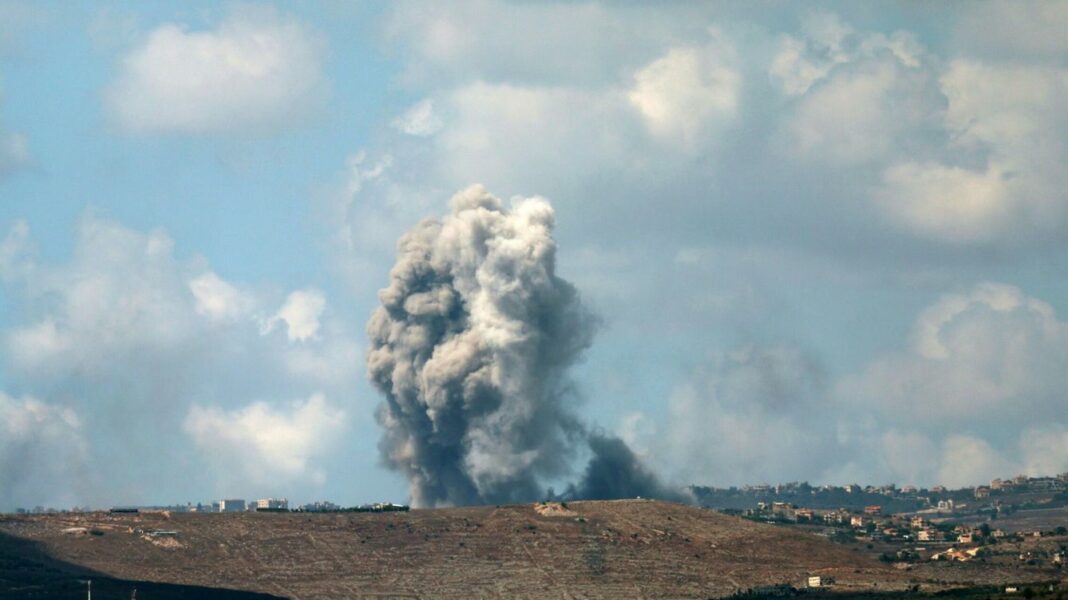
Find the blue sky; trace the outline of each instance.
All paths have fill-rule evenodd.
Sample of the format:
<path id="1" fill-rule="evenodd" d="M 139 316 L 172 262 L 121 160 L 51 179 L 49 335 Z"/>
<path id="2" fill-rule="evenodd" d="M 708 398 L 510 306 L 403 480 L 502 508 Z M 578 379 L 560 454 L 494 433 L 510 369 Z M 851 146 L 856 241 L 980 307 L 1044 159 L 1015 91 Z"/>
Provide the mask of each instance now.
<path id="1" fill-rule="evenodd" d="M 969 484 L 998 476 L 1068 471 L 1068 414 L 1063 396 L 1068 353 L 1065 161 L 1068 157 L 1068 11 L 1061 3 L 722 3 L 664 5 L 487 1 L 457 3 L 0 3 L 0 510 L 18 505 L 192 502 L 225 496 L 284 496 L 354 503 L 407 497 L 406 482 L 378 464 L 377 393 L 365 381 L 366 324 L 394 259 L 394 240 L 422 218 L 444 214 L 453 193 L 479 182 L 501 198 L 545 196 L 556 210 L 557 266 L 604 322 L 583 362 L 573 370 L 584 420 L 620 435 L 671 482 L 725 485 L 805 479 L 822 483 Z"/>

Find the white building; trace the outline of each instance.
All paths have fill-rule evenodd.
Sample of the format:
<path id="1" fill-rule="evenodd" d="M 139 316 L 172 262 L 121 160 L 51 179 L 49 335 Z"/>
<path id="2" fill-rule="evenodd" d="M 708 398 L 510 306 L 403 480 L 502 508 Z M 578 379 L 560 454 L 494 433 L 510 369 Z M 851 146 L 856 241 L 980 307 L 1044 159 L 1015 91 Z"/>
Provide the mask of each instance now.
<path id="1" fill-rule="evenodd" d="M 256 501 L 256 509 L 279 509 L 284 510 L 288 509 L 288 500 L 284 498 L 280 499 L 269 498 L 265 499 L 260 499 Z"/>

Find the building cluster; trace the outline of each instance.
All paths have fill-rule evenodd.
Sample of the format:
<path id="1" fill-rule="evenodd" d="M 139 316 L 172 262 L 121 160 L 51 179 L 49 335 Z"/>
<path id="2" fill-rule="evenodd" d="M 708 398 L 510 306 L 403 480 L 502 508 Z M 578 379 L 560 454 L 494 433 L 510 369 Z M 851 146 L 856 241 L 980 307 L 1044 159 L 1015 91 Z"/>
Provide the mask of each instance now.
<path id="1" fill-rule="evenodd" d="M 289 503 L 287 499 L 266 498 L 250 501 L 243 499 L 224 499 L 209 503 L 188 504 L 184 507 L 176 507 L 179 512 L 183 512 L 216 513 L 252 512 L 267 510 L 289 510 Z"/>
<path id="2" fill-rule="evenodd" d="M 1064 565 L 1066 549 L 1062 539 L 1068 532 L 1068 527 L 1060 526 L 1048 530 L 1006 531 L 996 527 L 997 516 L 1017 510 L 1017 502 L 1032 504 L 1031 508 L 1065 505 L 1068 500 L 1068 473 L 1055 477 L 1017 477 L 1010 480 L 996 480 L 989 486 L 939 492 L 947 495 L 929 507 L 914 511 L 890 512 L 883 505 L 873 504 L 834 508 L 805 507 L 788 501 L 757 501 L 755 507 L 739 511 L 727 510 L 754 520 L 822 527 L 825 535 L 871 544 L 880 543 L 894 550 L 882 556 L 887 561 L 939 560 L 964 562 L 994 554 L 1004 555 L 1005 542 L 1016 544 L 1053 536 L 1053 545 L 1042 549 L 1033 549 L 1020 553 L 1019 560 L 1028 564 L 1050 564 L 1057 567 Z M 846 493 L 871 493 L 864 489 Z M 994 490 L 987 494 L 983 488 Z M 896 492 L 886 488 L 887 494 Z M 953 495 L 964 500 L 956 501 Z"/>

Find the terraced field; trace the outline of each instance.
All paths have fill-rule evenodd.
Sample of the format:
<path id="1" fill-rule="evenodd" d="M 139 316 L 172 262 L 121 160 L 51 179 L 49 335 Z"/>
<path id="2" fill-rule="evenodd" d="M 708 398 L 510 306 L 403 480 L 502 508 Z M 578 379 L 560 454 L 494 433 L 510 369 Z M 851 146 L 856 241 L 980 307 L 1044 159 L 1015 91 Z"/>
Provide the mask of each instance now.
<path id="1" fill-rule="evenodd" d="M 688 506 L 654 501 L 578 502 L 548 510 L 530 505 L 424 510 L 401 513 L 300 514 L 296 513 L 185 514 L 158 513 L 10 516 L 0 518 L 1 543 L 29 543 L 54 560 L 112 578 L 252 591 L 293 598 L 701 598 L 726 596 L 755 586 L 784 583 L 800 586 L 808 574 L 834 576 L 837 590 L 903 590 L 916 583 L 911 575 L 810 534 L 747 521 Z M 158 531 L 175 531 L 176 535 L 151 535 Z"/>

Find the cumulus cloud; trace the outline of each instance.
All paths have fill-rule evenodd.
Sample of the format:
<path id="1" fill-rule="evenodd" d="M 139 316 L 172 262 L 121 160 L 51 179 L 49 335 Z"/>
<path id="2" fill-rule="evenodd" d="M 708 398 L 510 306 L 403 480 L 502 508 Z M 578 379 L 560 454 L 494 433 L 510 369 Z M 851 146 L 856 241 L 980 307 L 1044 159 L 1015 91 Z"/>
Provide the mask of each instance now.
<path id="1" fill-rule="evenodd" d="M 163 231 L 140 232 L 88 215 L 79 222 L 72 259 L 60 265 L 44 264 L 32 251 L 32 237 L 26 223 L 16 223 L 0 248 L 0 276 L 13 317 L 3 336 L 5 380 L 55 408 L 57 415 L 78 414 L 85 445 L 78 473 L 84 481 L 78 502 L 173 501 L 192 486 L 242 479 L 248 462 L 205 461 L 202 465 L 183 455 L 172 461 L 172 450 L 189 444 L 190 430 L 175 426 L 187 419 L 194 406 L 202 407 L 199 415 L 221 415 L 239 424 L 272 423 L 291 418 L 310 427 L 351 414 L 327 403 L 325 398 L 352 398 L 359 375 L 352 367 L 360 353 L 352 341 L 356 333 L 324 315 L 325 297 L 318 291 L 298 290 L 285 299 L 226 280 L 197 258 L 182 260 L 175 256 L 173 240 Z M 259 473 L 279 472 L 278 486 L 321 481 L 322 467 L 312 460 L 337 439 L 324 424 L 319 445 L 298 445 L 295 456 L 308 459 L 265 463 Z M 262 336 L 261 321 L 281 304 L 277 317 L 288 335 Z M 38 486 L 7 500 L 35 504 L 46 489 Z M 314 393 L 323 394 L 294 409 L 286 401 Z M 60 460 L 42 448 L 42 460 Z M 304 478 L 297 473 L 303 465 L 309 470 Z"/>
<path id="2" fill-rule="evenodd" d="M 987 282 L 966 293 L 946 295 L 922 313 L 916 321 L 912 347 L 909 351 L 880 358 L 869 365 L 863 377 L 846 382 L 847 393 L 864 398 L 890 418 L 900 415 L 914 415 L 919 421 L 941 425 L 952 421 L 960 426 L 975 423 L 990 428 L 997 424 L 1018 429 L 1029 421 L 1058 417 L 1061 406 L 1058 389 L 1062 388 L 1068 347 L 1068 325 L 1059 319 L 1049 304 L 1027 296 L 1016 287 Z"/>
<path id="3" fill-rule="evenodd" d="M 254 302 L 252 298 L 221 278 L 213 272 L 207 272 L 189 281 L 189 288 L 195 299 L 195 306 L 197 313 L 215 319 L 235 319 L 248 315 L 252 309 Z"/>
<path id="4" fill-rule="evenodd" d="M 666 416 L 632 411 L 620 423 L 620 435 L 662 472 L 677 480 L 720 485 L 805 479 L 822 483 L 889 482 L 967 486 L 1020 472 L 1037 475 L 1063 472 L 1068 465 L 1068 424 L 1064 420 L 1062 395 L 1068 366 L 1068 326 L 1048 304 L 1005 284 L 983 283 L 966 292 L 945 295 L 917 314 L 906 352 L 879 355 L 862 370 L 830 382 L 814 358 L 792 346 L 751 346 L 735 352 L 714 355 L 671 392 Z"/>
<path id="5" fill-rule="evenodd" d="M 917 316 L 909 350 L 876 358 L 859 374 L 845 378 L 838 383 L 838 394 L 855 409 L 864 411 L 884 426 L 908 432 L 930 445 L 942 437 L 941 449 L 927 461 L 932 467 L 926 478 L 957 482 L 968 480 L 972 483 L 1017 470 L 1040 475 L 1039 469 L 1068 463 L 1068 455 L 1059 440 L 1064 427 L 1061 391 L 1065 384 L 1068 326 L 1047 303 L 1024 294 L 1019 288 L 986 282 L 967 292 L 946 295 Z"/>
<path id="6" fill-rule="evenodd" d="M 937 84 L 925 48 L 910 34 L 900 30 L 888 36 L 881 33 L 856 31 L 832 13 L 815 13 L 802 20 L 802 37 L 784 36 L 779 51 L 770 64 L 769 75 L 787 97 L 794 98 L 795 105 L 788 111 L 781 135 L 788 153 L 807 161 L 832 163 L 837 166 L 862 164 L 894 157 L 912 143 L 917 132 L 937 125 L 940 108 Z"/>
<path id="7" fill-rule="evenodd" d="M 956 165 L 947 157 L 938 162 L 905 161 L 888 167 L 883 174 L 884 186 L 876 195 L 883 208 L 900 223 L 924 236 L 955 242 L 987 243 L 1015 236 L 1022 229 L 1041 239 L 1050 235 L 1068 218 L 1068 196 L 1064 192 L 1066 180 L 1062 170 L 1057 168 L 1068 156 L 1064 135 L 1068 128 L 1064 110 L 1068 105 L 1068 70 L 1051 67 L 1025 67 L 987 64 L 968 60 L 952 60 L 940 79 L 940 87 L 948 102 L 943 125 L 953 136 L 946 153 L 977 157 L 972 165 Z"/>
<path id="8" fill-rule="evenodd" d="M 322 394 L 316 394 L 305 400 L 293 402 L 287 407 L 277 408 L 264 402 L 256 402 L 242 408 L 228 411 L 215 407 L 192 406 L 182 425 L 206 460 L 228 464 L 224 471 L 228 476 L 217 484 L 220 488 L 232 490 L 251 486 L 265 493 L 278 484 L 278 478 L 325 483 L 326 472 L 314 464 L 327 453 L 345 428 L 345 413 L 330 405 Z"/>
<path id="9" fill-rule="evenodd" d="M 670 49 L 665 55 L 636 72 L 634 76 L 634 85 L 628 94 L 629 101 L 638 110 L 653 133 L 690 146 L 709 135 L 708 128 L 711 121 L 729 121 L 736 112 L 740 96 L 741 75 L 729 65 L 733 60 L 733 50 L 724 42 L 704 48 L 686 47 Z"/>
<path id="10" fill-rule="evenodd" d="M 292 18 L 267 9 L 241 7 L 235 9 L 213 29 L 194 31 L 180 24 L 167 23 L 147 33 L 144 41 L 120 59 L 117 76 L 105 92 L 105 105 L 114 121 L 122 130 L 137 134 L 172 133 L 204 134 L 269 132 L 291 126 L 306 118 L 318 108 L 326 90 L 322 72 L 324 43 L 319 36 Z"/>
<path id="11" fill-rule="evenodd" d="M 289 294 L 284 304 L 274 316 L 268 321 L 265 332 L 270 332 L 277 323 L 285 323 L 287 336 L 290 341 L 306 341 L 317 337 L 320 327 L 320 320 L 325 309 L 326 303 L 324 295 L 319 290 L 309 289 L 295 291 Z"/>

